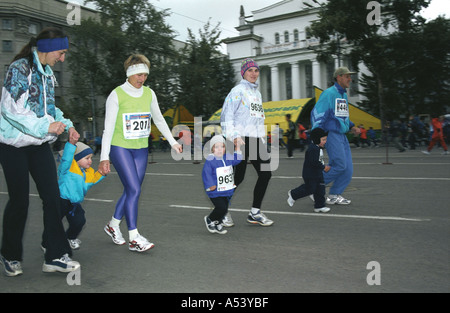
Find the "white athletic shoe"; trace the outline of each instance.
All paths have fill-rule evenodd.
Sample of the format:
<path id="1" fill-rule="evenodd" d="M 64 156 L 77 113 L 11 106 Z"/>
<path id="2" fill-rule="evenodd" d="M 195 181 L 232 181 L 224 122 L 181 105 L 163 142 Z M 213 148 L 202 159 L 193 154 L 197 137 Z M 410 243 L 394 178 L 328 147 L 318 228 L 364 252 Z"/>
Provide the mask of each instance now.
<path id="1" fill-rule="evenodd" d="M 329 195 L 326 199 L 326 203 L 329 204 L 334 204 L 347 205 L 351 203 L 351 200 L 346 199 L 340 195 Z"/>
<path id="2" fill-rule="evenodd" d="M 130 241 L 129 244 L 129 249 L 130 251 L 143 252 L 148 250 L 154 247 L 155 245 L 147 240 L 146 238 L 139 234 L 134 240 Z"/>
<path id="3" fill-rule="evenodd" d="M 288 197 L 287 202 L 290 207 L 292 207 L 294 205 L 295 201 L 292 197 L 291 195 L 291 191 L 289 189 L 288 193 Z"/>
<path id="4" fill-rule="evenodd" d="M 76 239 L 68 239 L 69 244 L 71 248 L 71 249 L 75 250 L 79 249 L 81 244 L 81 239 L 80 241 L 77 237 Z"/>
<path id="5" fill-rule="evenodd" d="M 80 263 L 76 261 L 74 261 L 67 255 L 69 254 L 65 254 L 59 259 L 55 259 L 50 262 L 44 262 L 42 269 L 43 272 L 63 272 L 65 273 L 74 271 L 80 268 Z"/>
<path id="6" fill-rule="evenodd" d="M 262 226 L 271 226 L 274 222 L 268 218 L 259 210 L 258 209 L 258 213 L 254 214 L 250 211 L 247 218 L 247 222 L 253 224 L 258 224 Z"/>
<path id="7" fill-rule="evenodd" d="M 222 221 L 222 225 L 225 227 L 230 227 L 234 226 L 234 222 L 232 218 L 230 213 L 228 212 L 224 217 Z"/>
<path id="8" fill-rule="evenodd" d="M 109 222 L 104 228 L 104 230 L 111 238 L 114 243 L 118 245 L 123 245 L 126 243 L 125 239 L 124 239 L 119 227 L 110 226 Z"/>
<path id="9" fill-rule="evenodd" d="M 319 213 L 325 213 L 330 211 L 330 208 L 326 207 L 321 207 L 323 208 L 316 208 L 315 207 L 314 212 Z"/>

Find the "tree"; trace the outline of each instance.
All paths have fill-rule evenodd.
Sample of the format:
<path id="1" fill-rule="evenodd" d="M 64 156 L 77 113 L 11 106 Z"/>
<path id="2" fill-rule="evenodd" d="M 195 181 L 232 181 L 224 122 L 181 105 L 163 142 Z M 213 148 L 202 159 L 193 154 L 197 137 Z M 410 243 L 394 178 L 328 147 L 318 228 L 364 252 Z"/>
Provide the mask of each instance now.
<path id="1" fill-rule="evenodd" d="M 371 10 L 367 0 L 331 0 L 322 4 L 315 2 L 320 5 L 319 20 L 311 25 L 310 31 L 312 35 L 320 39 L 321 47 L 319 58 L 326 58 L 337 53 L 337 46 L 342 49 L 342 45 L 336 45 L 336 38 L 343 38 L 344 44 L 343 54 L 349 58 L 354 68 L 362 61 L 372 74 L 363 76 L 362 84 L 365 88 L 364 95 L 369 99 L 360 104 L 379 114 L 383 125 L 386 119 L 396 117 L 400 114 L 418 113 L 425 108 L 422 104 L 427 103 L 442 103 L 435 110 L 442 109 L 443 103 L 439 100 L 442 94 L 439 88 L 445 89 L 443 95 L 448 94 L 448 71 L 449 47 L 448 40 L 448 21 L 439 20 L 433 23 L 428 23 L 418 14 L 422 9 L 428 6 L 430 0 L 412 0 L 374 1 L 380 5 L 379 25 L 369 22 Z M 430 67 L 437 71 L 442 79 L 441 86 L 437 87 L 423 81 L 423 70 Z M 445 47 L 444 51 L 437 52 L 437 46 Z M 443 71 L 438 69 L 439 65 L 443 65 Z M 429 35 L 434 32 L 434 36 Z M 440 37 L 442 32 L 444 36 Z"/>
<path id="2" fill-rule="evenodd" d="M 92 95 L 101 95 L 105 97 L 116 87 L 122 84 L 126 78 L 123 63 L 132 53 L 140 53 L 146 56 L 151 62 L 150 73 L 146 83 L 156 92 L 160 106 L 162 110 L 172 107 L 174 103 L 175 86 L 172 78 L 173 68 L 172 60 L 176 59 L 177 55 L 172 44 L 174 33 L 170 26 L 163 21 L 168 14 L 167 10 L 157 11 L 147 0 L 89 0 L 85 3 L 93 3 L 99 13 L 99 18 L 82 20 L 80 25 L 72 26 L 70 34 L 71 40 L 74 44 L 69 61 L 74 80 L 73 91 L 78 102 L 89 107 L 90 103 L 86 98 L 92 98 Z M 85 116 L 85 108 L 78 111 Z"/>
<path id="3" fill-rule="evenodd" d="M 179 103 L 184 105 L 195 116 L 205 116 L 209 118 L 216 110 L 220 108 L 229 90 L 235 85 L 234 78 L 234 71 L 228 57 L 221 54 L 218 49 L 220 44 L 218 28 L 220 24 L 210 30 L 211 26 L 209 22 L 199 32 L 199 38 L 198 40 L 190 29 L 188 29 L 188 39 L 186 47 L 182 51 L 178 69 L 179 79 L 179 88 L 178 95 Z"/>

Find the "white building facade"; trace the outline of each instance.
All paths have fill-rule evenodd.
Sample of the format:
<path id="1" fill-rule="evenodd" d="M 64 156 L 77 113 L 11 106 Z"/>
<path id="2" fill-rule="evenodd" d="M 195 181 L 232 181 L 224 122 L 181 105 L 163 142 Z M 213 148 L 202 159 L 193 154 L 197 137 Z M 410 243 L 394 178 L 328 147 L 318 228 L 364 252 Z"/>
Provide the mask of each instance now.
<path id="1" fill-rule="evenodd" d="M 303 0 L 284 0 L 269 6 L 252 12 L 252 20 L 245 16 L 245 7 L 241 6 L 239 25 L 235 28 L 240 32 L 239 36 L 225 39 L 228 54 L 240 81 L 240 65 L 243 58 L 251 57 L 259 64 L 261 72 L 259 82 L 259 86 L 264 102 L 306 98 L 314 97 L 314 86 L 325 89 L 333 84 L 333 74 L 335 69 L 340 66 L 347 66 L 352 70 L 359 72 L 364 68 L 353 69 L 343 54 L 334 56 L 334 60 L 327 64 L 318 61 L 314 49 L 318 47 L 318 40 L 309 36 L 306 29 L 314 21 L 318 19 L 318 8 L 305 5 Z M 361 100 L 357 92 L 359 87 L 358 80 L 359 74 L 352 75 L 353 82 L 348 94 L 350 103 L 356 104 Z"/>

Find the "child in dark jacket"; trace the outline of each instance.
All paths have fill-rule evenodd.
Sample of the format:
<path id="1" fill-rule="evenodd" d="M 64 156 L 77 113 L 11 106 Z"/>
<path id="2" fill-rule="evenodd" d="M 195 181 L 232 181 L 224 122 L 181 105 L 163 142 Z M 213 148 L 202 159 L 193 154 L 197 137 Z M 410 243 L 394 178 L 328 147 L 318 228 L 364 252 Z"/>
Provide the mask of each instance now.
<path id="1" fill-rule="evenodd" d="M 209 232 L 214 233 L 224 234 L 227 232 L 222 225 L 222 221 L 228 210 L 229 201 L 234 192 L 235 185 L 234 180 L 233 166 L 234 166 L 241 162 L 242 158 L 239 147 L 237 147 L 237 151 L 232 155 L 225 153 L 225 141 L 222 135 L 215 135 L 210 141 L 210 145 L 212 153 L 207 157 L 203 168 L 202 175 L 203 183 L 208 196 L 215 207 L 209 216 L 205 216 L 204 218 L 206 226 Z"/>
<path id="2" fill-rule="evenodd" d="M 302 176 L 304 180 L 304 183 L 298 187 L 289 191 L 287 202 L 292 207 L 296 200 L 306 196 L 313 195 L 315 200 L 314 211 L 317 212 L 327 212 L 331 209 L 325 206 L 325 186 L 324 182 L 323 171 L 327 172 L 330 170 L 330 166 L 324 164 L 323 157 L 323 149 L 326 142 L 328 133 L 320 128 L 314 128 L 310 134 L 311 142 L 305 154 L 305 158 L 303 166 Z"/>

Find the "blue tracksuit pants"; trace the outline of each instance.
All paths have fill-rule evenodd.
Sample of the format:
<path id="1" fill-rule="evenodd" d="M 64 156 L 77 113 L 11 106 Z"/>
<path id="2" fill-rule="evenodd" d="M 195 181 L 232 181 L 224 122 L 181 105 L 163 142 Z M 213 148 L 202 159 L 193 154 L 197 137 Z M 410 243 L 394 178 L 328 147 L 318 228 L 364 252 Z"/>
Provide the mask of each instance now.
<path id="1" fill-rule="evenodd" d="M 325 146 L 329 159 L 330 171 L 324 173 L 324 180 L 325 184 L 334 183 L 330 189 L 329 194 L 337 195 L 342 194 L 352 179 L 353 171 L 352 156 L 348 140 L 345 134 L 342 134 L 330 131 L 328 134 L 327 142 Z"/>

